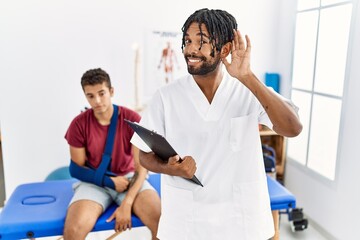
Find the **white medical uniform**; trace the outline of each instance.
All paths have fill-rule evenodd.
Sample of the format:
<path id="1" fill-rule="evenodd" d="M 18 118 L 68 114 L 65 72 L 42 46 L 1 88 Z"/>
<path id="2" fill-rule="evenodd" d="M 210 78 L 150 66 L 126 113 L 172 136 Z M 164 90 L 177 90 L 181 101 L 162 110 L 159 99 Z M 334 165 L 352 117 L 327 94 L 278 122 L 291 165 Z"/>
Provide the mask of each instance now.
<path id="1" fill-rule="evenodd" d="M 233 240 L 237 239 L 246 240 L 265 240 L 271 238 L 274 234 L 274 228 L 263 161 L 261 144 L 258 124 L 263 123 L 272 129 L 272 125 L 264 109 L 252 93 L 241 83 L 224 72 L 224 76 L 210 105 L 208 101 L 193 78 L 189 75 L 159 89 L 142 116 L 141 125 L 153 130 L 165 137 L 181 157 L 191 156 L 195 159 L 197 166 L 196 176 L 203 183 L 204 188 L 182 178 L 162 174 L 161 185 L 161 199 L 162 213 L 159 225 L 158 236 L 161 240 Z M 147 147 L 135 133 L 131 142 L 144 151 L 150 151 Z"/>

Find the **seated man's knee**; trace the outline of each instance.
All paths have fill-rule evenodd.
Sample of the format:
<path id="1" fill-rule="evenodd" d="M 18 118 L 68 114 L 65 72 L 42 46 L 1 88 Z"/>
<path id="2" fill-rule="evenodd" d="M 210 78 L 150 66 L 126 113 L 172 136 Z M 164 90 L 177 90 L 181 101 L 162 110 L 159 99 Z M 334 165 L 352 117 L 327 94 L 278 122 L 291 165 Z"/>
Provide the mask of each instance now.
<path id="1" fill-rule="evenodd" d="M 135 214 L 139 216 L 144 223 L 146 225 L 150 228 L 157 228 L 158 222 L 160 218 L 161 212 L 161 206 L 160 199 L 158 195 L 155 191 L 150 190 L 146 190 L 138 194 L 136 201 L 134 205 L 134 210 Z"/>
<path id="2" fill-rule="evenodd" d="M 77 240 L 78 239 L 85 238 L 87 234 L 91 231 L 95 224 L 98 218 L 102 212 L 102 207 L 98 204 L 93 203 L 89 201 L 79 201 L 74 203 L 69 207 L 66 218 L 64 229 L 64 237 L 67 235 L 69 239 L 77 239 L 72 236 L 78 236 Z"/>
<path id="3" fill-rule="evenodd" d="M 64 238 L 65 240 L 76 239 L 85 239 L 85 238 L 87 235 L 92 229 L 94 225 L 92 222 L 86 221 L 82 221 L 79 219 L 73 220 L 67 219 L 66 223 L 65 221 L 64 232 Z M 93 221 L 96 222 L 96 221 L 97 220 Z"/>

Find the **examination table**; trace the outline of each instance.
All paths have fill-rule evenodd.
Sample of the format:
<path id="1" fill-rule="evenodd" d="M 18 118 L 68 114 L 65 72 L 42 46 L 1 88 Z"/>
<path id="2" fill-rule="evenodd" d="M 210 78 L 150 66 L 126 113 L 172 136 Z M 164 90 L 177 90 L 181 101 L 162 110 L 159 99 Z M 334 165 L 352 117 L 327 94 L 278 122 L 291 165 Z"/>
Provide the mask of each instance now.
<path id="1" fill-rule="evenodd" d="M 32 239 L 41 237 L 62 235 L 67 206 L 73 195 L 72 185 L 77 179 L 68 179 L 64 180 L 58 180 L 24 184 L 18 186 L 8 200 L 0 214 L 0 240 L 12 239 Z M 282 209 L 292 209 L 296 207 L 296 200 L 294 195 L 272 177 L 267 176 L 268 185 L 275 225 L 275 229 L 277 229 L 278 223 L 278 211 Z M 114 221 L 107 223 L 106 220 L 113 212 L 118 207 L 114 204 L 108 208 L 98 220 L 92 231 L 98 231 L 114 229 Z M 160 174 L 149 174 L 149 181 L 160 194 Z M 137 227 L 144 226 L 140 219 L 133 215 L 132 218 L 132 227 Z"/>

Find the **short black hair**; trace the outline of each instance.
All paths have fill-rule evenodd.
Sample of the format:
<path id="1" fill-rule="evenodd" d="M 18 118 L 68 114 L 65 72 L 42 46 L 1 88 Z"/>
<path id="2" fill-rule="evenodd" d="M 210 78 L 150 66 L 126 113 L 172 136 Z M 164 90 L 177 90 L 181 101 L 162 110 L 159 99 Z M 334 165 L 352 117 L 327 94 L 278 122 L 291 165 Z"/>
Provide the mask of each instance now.
<path id="1" fill-rule="evenodd" d="M 201 26 L 203 23 L 206 27 L 210 35 L 210 39 L 213 43 L 213 50 L 210 56 L 214 56 L 214 49 L 219 52 L 224 45 L 228 42 L 230 42 L 234 39 L 234 35 L 233 30 L 237 28 L 237 23 L 235 18 L 225 10 L 213 9 L 209 10 L 208 8 L 204 8 L 196 11 L 191 15 L 189 17 L 184 24 L 182 28 L 183 35 L 182 42 L 182 50 L 185 45 L 185 36 L 188 29 L 191 24 L 195 22 L 198 23 L 201 32 Z M 201 44 L 200 47 L 201 50 Z"/>
<path id="2" fill-rule="evenodd" d="M 95 68 L 97 69 L 91 69 L 85 72 L 82 77 L 81 80 L 81 85 L 84 91 L 84 87 L 88 85 L 92 85 L 101 84 L 105 82 L 108 88 L 110 89 L 111 87 L 111 81 L 109 76 L 107 72 L 100 68 Z"/>

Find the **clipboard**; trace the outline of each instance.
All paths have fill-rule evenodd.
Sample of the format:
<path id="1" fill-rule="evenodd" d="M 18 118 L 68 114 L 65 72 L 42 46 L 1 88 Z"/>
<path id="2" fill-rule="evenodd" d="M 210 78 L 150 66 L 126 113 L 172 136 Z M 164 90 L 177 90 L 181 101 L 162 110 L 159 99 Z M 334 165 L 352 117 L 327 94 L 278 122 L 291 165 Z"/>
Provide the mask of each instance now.
<path id="1" fill-rule="evenodd" d="M 167 162 L 169 158 L 173 156 L 178 155 L 171 145 L 168 142 L 164 137 L 154 131 L 152 131 L 142 126 L 135 122 L 130 121 L 126 119 L 123 120 L 129 124 L 129 125 L 139 136 L 148 146 L 159 158 L 165 162 Z M 203 187 L 202 183 L 198 180 L 198 178 L 194 175 L 191 179 L 185 178 L 185 179 L 197 184 Z M 183 159 L 178 160 L 181 162 L 182 160 Z"/>

